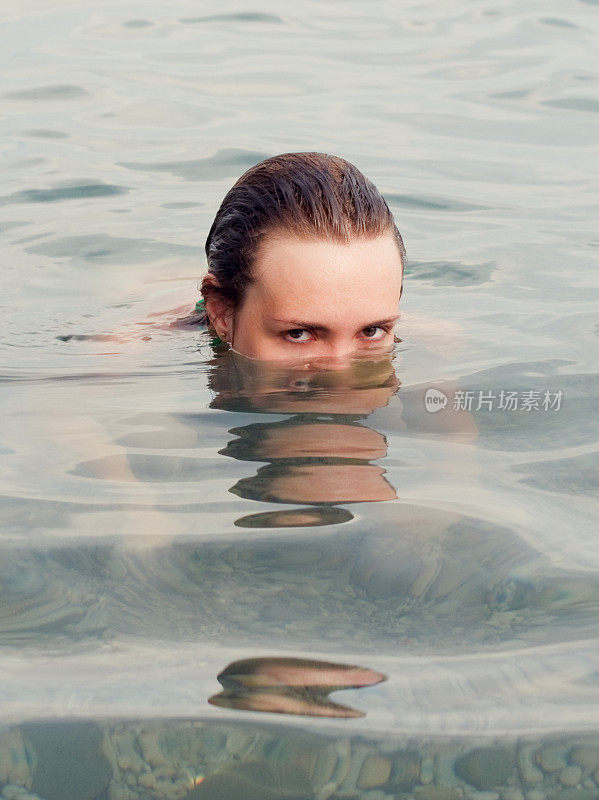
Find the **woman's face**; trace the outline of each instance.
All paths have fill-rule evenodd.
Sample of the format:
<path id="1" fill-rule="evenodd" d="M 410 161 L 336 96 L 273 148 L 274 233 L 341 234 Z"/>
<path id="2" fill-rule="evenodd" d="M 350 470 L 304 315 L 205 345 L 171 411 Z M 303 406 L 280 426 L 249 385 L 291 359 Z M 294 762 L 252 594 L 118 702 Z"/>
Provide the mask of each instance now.
<path id="1" fill-rule="evenodd" d="M 375 238 L 359 238 L 348 244 L 318 239 L 304 239 L 285 234 L 271 234 L 262 241 L 254 260 L 252 281 L 248 284 L 242 304 L 228 319 L 225 334 L 235 351 L 251 358 L 270 360 L 319 359 L 343 359 L 350 355 L 384 351 L 390 348 L 394 340 L 393 328 L 397 319 L 402 275 L 401 258 L 393 235 L 389 233 Z"/>

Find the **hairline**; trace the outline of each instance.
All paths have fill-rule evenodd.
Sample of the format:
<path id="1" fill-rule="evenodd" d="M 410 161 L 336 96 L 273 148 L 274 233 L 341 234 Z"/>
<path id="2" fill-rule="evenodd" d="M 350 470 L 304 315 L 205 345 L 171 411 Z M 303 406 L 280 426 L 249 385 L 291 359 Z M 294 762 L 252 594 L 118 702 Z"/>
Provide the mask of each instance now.
<path id="1" fill-rule="evenodd" d="M 402 274 L 406 266 L 405 247 L 403 252 L 399 244 L 394 228 L 391 224 L 385 229 L 379 232 L 369 232 L 349 231 L 347 235 L 340 235 L 333 231 L 327 230 L 322 231 L 306 228 L 299 229 L 286 227 L 282 225 L 276 225 L 259 233 L 253 249 L 253 257 L 252 262 L 256 260 L 262 247 L 268 242 L 290 239 L 300 242 L 318 242 L 331 243 L 349 246 L 357 242 L 375 240 L 388 237 L 392 238 L 398 250 Z M 253 280 L 253 262 L 250 267 L 249 280 Z"/>

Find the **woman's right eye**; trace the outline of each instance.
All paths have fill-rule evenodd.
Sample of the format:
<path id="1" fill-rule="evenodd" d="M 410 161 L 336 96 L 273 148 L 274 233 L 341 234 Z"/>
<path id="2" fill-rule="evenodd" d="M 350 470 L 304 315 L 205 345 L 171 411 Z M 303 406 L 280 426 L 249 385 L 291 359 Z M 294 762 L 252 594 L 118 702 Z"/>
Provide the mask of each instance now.
<path id="1" fill-rule="evenodd" d="M 312 336 L 308 330 L 304 329 L 291 329 L 293 330 L 286 331 L 284 335 L 288 341 L 292 341 L 296 343 L 305 343 L 311 341 Z"/>

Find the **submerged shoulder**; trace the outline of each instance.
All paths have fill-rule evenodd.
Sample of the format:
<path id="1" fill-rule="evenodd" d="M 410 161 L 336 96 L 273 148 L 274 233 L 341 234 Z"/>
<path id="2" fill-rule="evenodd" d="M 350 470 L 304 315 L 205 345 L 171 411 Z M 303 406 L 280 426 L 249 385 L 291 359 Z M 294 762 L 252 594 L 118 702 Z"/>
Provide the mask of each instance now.
<path id="1" fill-rule="evenodd" d="M 194 302 L 180 303 L 175 306 L 170 306 L 159 311 L 153 311 L 148 313 L 143 323 L 148 326 L 165 329 L 172 328 L 206 327 L 206 318 L 203 301 Z"/>

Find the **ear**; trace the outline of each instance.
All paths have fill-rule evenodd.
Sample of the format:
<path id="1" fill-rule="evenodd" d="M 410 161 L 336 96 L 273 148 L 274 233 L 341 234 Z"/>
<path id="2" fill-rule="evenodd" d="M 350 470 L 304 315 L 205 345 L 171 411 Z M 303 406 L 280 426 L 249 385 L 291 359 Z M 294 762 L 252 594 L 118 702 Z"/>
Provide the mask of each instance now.
<path id="1" fill-rule="evenodd" d="M 220 292 L 221 287 L 219 281 L 212 273 L 208 273 L 203 279 L 201 288 L 202 294 L 205 299 L 205 310 L 210 323 L 219 338 L 224 341 L 230 341 L 232 337 L 233 325 L 233 316 L 234 310 L 232 304 Z"/>

